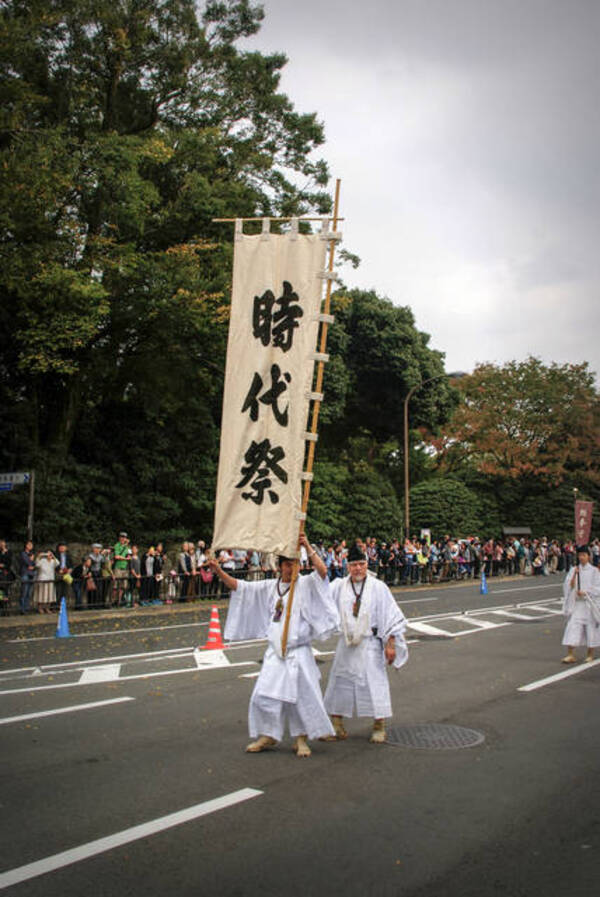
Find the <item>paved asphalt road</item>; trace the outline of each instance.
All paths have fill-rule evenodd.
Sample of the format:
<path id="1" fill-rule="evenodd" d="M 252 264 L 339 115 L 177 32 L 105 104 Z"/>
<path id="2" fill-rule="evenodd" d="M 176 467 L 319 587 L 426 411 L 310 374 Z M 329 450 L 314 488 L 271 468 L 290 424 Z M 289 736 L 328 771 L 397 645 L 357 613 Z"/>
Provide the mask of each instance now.
<path id="1" fill-rule="evenodd" d="M 248 644 L 206 653 L 193 650 L 207 638 L 208 609 L 185 608 L 71 621 L 72 639 L 54 639 L 55 622 L 16 625 L 6 619 L 0 631 L 0 728 L 3 758 L 0 797 L 4 836 L 1 841 L 0 888 L 10 895 L 56 897 L 181 894 L 247 897 L 274 895 L 400 895 L 404 897 L 492 897 L 592 897 L 600 892 L 600 663 L 567 668 L 560 665 L 563 621 L 559 611 L 560 581 L 549 578 L 494 581 L 484 596 L 476 584 L 403 590 L 397 597 L 409 620 L 410 657 L 406 668 L 390 675 L 397 733 L 415 739 L 420 733 L 451 734 L 450 726 L 477 733 L 479 745 L 447 748 L 368 745 L 368 720 L 352 720 L 346 743 L 313 744 L 313 758 L 299 761 L 291 752 L 289 741 L 267 754 L 245 755 L 247 704 L 265 644 Z M 325 681 L 330 669 L 332 643 L 317 658 Z"/>

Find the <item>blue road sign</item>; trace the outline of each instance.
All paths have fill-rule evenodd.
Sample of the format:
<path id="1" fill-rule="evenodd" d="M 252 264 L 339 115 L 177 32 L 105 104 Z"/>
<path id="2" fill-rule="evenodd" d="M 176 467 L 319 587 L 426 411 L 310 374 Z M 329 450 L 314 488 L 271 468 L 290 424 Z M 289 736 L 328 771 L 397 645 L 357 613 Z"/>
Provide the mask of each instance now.
<path id="1" fill-rule="evenodd" d="M 5 485 L 9 485 L 11 486 L 16 485 L 29 484 L 31 479 L 31 474 L 28 472 L 15 472 L 13 473 L 0 473 L 0 486 Z"/>

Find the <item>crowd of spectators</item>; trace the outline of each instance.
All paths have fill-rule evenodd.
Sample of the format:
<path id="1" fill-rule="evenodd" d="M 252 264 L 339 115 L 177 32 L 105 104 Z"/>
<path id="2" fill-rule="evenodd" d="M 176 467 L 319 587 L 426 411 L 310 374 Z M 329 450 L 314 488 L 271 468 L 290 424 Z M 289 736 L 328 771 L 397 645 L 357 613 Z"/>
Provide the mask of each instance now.
<path id="1" fill-rule="evenodd" d="M 64 541 L 53 548 L 35 549 L 33 542 L 27 541 L 20 552 L 11 551 L 4 540 L 0 540 L 0 613 L 8 614 L 18 607 L 21 614 L 35 613 L 46 614 L 58 612 L 62 597 L 73 610 L 116 607 L 132 608 L 212 598 L 227 593 L 223 586 L 214 576 L 208 565 L 204 540 L 187 540 L 175 549 L 167 550 L 161 541 L 142 550 L 123 530 L 114 545 L 107 546 L 95 541 L 89 549 L 76 556 Z M 274 576 L 277 569 L 277 557 L 234 549 L 221 551 L 219 559 L 222 565 L 239 577 L 258 578 Z"/>
<path id="2" fill-rule="evenodd" d="M 486 576 L 511 575 L 550 575 L 569 570 L 576 560 L 576 546 L 572 540 L 515 538 L 495 539 L 470 536 L 458 539 L 446 534 L 441 539 L 418 538 L 414 536 L 403 540 L 379 541 L 372 536 L 360 541 L 367 553 L 369 570 L 392 586 L 401 586 L 479 578 L 483 572 Z M 330 578 L 346 575 L 347 544 L 343 540 L 317 546 L 327 566 Z M 600 562 L 600 540 L 596 539 L 591 544 L 592 562 L 597 566 Z"/>
<path id="3" fill-rule="evenodd" d="M 76 559 L 65 542 L 59 543 L 55 549 L 36 550 L 29 540 L 20 552 L 11 552 L 4 540 L 0 540 L 0 611 L 6 614 L 19 607 L 20 613 L 56 613 L 64 596 L 71 609 L 149 606 L 214 598 L 225 594 L 222 584 L 214 577 L 207 562 L 206 545 L 202 540 L 186 540 L 175 550 L 167 551 L 162 541 L 148 547 L 142 552 L 123 530 L 113 546 L 104 546 L 98 541 Z M 438 539 L 412 537 L 388 542 L 371 537 L 359 541 L 367 552 L 369 571 L 391 586 L 415 586 L 423 584 L 501 575 L 550 575 L 566 571 L 575 563 L 576 553 L 574 542 L 570 540 L 517 538 L 483 539 L 473 536 L 457 539 L 447 534 Z M 224 549 L 219 554 L 220 565 L 234 576 L 251 580 L 274 576 L 278 567 L 275 555 L 237 549 Z M 318 541 L 314 546 L 326 565 L 330 579 L 347 575 L 347 542 L 342 539 L 329 542 Z M 600 565 L 600 539 L 595 539 L 590 545 L 592 564 Z M 302 549 L 300 559 L 301 572 L 308 572 L 310 566 L 306 551 Z"/>

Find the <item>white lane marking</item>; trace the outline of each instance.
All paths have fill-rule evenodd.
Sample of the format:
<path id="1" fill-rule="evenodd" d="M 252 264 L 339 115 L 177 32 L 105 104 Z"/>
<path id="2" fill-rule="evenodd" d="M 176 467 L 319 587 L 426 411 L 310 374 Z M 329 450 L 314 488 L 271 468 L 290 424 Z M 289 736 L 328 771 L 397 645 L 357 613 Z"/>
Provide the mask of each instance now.
<path id="1" fill-rule="evenodd" d="M 396 603 L 404 605 L 408 604 L 417 603 L 429 602 L 436 601 L 440 601 L 439 597 L 426 597 L 428 598 L 412 599 L 404 600 L 400 598 Z"/>
<path id="2" fill-rule="evenodd" d="M 54 684 L 34 687 L 27 686 L 19 689 L 0 689 L 0 697 L 13 694 L 30 694 L 34 692 L 56 689 L 60 689 L 93 685 L 95 683 L 78 681 L 75 682 Z M 113 681 L 113 684 L 140 679 L 147 679 L 189 673 L 198 673 L 199 669 L 195 666 L 184 669 L 163 671 L 148 672 L 140 674 L 123 676 L 118 679 Z M 235 667 L 255 665 L 255 661 L 229 663 L 222 665 L 208 667 L 205 669 L 217 669 L 222 666 Z"/>
<path id="3" fill-rule="evenodd" d="M 260 671 L 256 672 L 245 674 L 240 675 L 238 678 L 247 678 L 249 679 L 256 678 L 260 675 Z"/>
<path id="4" fill-rule="evenodd" d="M 245 788 L 213 800 L 204 802 L 171 814 L 99 839 L 0 874 L 0 889 L 28 880 L 144 838 L 240 803 L 263 794 L 263 792 L 255 789 Z"/>
<path id="5" fill-rule="evenodd" d="M 114 681 L 119 679 L 121 668 L 121 664 L 112 664 L 105 666 L 97 666 L 83 671 L 79 680 L 80 684 L 87 684 Z"/>
<path id="6" fill-rule="evenodd" d="M 420 632 L 424 634 L 448 637 L 452 637 L 452 634 L 437 627 L 435 627 L 427 623 L 411 621 L 407 621 L 407 628 Z"/>
<path id="7" fill-rule="evenodd" d="M 24 673 L 28 673 L 33 674 L 40 667 L 33 666 L 22 668 L 15 668 L 7 670 L 0 670 L 0 679 L 4 674 Z"/>
<path id="8" fill-rule="evenodd" d="M 566 670 L 543 679 L 517 688 L 518 691 L 529 692 L 569 677 L 586 671 L 596 666 L 600 665 L 600 659 L 588 663 L 585 662 L 575 665 Z"/>
<path id="9" fill-rule="evenodd" d="M 314 657 L 320 657 L 329 656 L 335 654 L 335 650 L 327 651 L 321 651 L 313 647 L 312 652 Z"/>
<path id="10" fill-rule="evenodd" d="M 89 709 L 93 709 L 106 706 L 136 700 L 132 697 L 121 697 L 113 699 L 77 705 L 45 711 L 25 714 L 17 716 L 0 719 L 0 725 L 45 717 Z"/>
<path id="11" fill-rule="evenodd" d="M 112 656 L 54 664 L 43 665 L 35 668 L 29 668 L 35 670 L 31 675 L 50 674 L 56 674 L 62 672 L 73 672 L 74 668 L 85 669 L 95 665 L 104 665 L 108 663 L 123 662 L 134 660 L 147 661 L 171 655 L 175 658 L 192 654 L 195 649 L 191 647 L 168 649 L 151 652 L 144 652 L 132 654 Z M 21 672 L 19 670 L 4 670 L 4 674 Z"/>
<path id="12" fill-rule="evenodd" d="M 98 658 L 87 661 L 80 661 L 26 668 L 28 675 L 20 670 L 4 670 L 5 679 L 0 678 L 0 684 L 10 678 L 27 679 L 33 676 L 48 675 L 56 675 L 92 670 L 98 666 L 105 666 L 117 661 L 122 665 L 125 661 L 135 661 L 139 663 L 151 662 L 157 659 L 167 659 L 171 657 L 178 659 L 190 656 L 196 660 L 196 652 L 201 652 L 202 655 L 217 655 L 221 661 L 220 666 L 226 666 L 230 663 L 222 651 L 211 650 L 204 652 L 198 647 L 184 647 L 186 648 L 171 649 L 110 657 Z M 200 663 L 196 662 L 198 667 L 216 666 L 215 661 L 207 660 Z M 227 645 L 226 650 L 240 650 L 247 647 L 246 643 L 233 646 Z M 259 640 L 253 640 L 252 644 L 258 644 Z M 93 676 L 89 675 L 89 681 L 93 681 Z"/>
<path id="13" fill-rule="evenodd" d="M 495 615 L 502 616 L 517 620 L 528 621 L 541 620 L 551 615 L 549 614 L 540 614 L 530 615 L 504 610 L 498 610 L 491 612 Z"/>
<path id="14" fill-rule="evenodd" d="M 4 679 L 17 678 L 28 678 L 32 676 L 46 675 L 50 674 L 56 675 L 62 672 L 72 672 L 78 669 L 87 669 L 94 665 L 103 665 L 108 663 L 129 661 L 150 662 L 157 658 L 166 658 L 170 655 L 176 659 L 181 657 L 192 656 L 198 648 L 190 646 L 186 647 L 160 650 L 156 651 L 104 657 L 78 661 L 44 665 L 37 667 L 18 668 L 0 671 L 0 684 Z M 264 639 L 225 645 L 227 650 L 241 650 L 246 647 L 265 642 Z"/>
<path id="15" fill-rule="evenodd" d="M 209 625 L 209 621 L 201 622 L 150 627 L 136 628 L 138 627 L 86 633 L 77 633 L 71 634 L 71 638 L 88 638 L 110 636 L 114 635 L 135 634 L 143 632 L 147 632 L 160 631 Z M 20 643 L 40 641 L 55 641 L 56 635 L 50 636 L 11 639 L 6 643 Z"/>
<path id="16" fill-rule="evenodd" d="M 543 611 L 551 615 L 558 615 L 563 616 L 563 612 L 562 609 L 556 609 L 545 606 L 532 604 L 528 604 L 527 607 L 531 609 L 536 610 Z"/>
<path id="17" fill-rule="evenodd" d="M 108 663 L 118 662 L 122 663 L 129 661 L 150 662 L 155 659 L 171 656 L 176 659 L 188 656 L 193 656 L 198 647 L 185 647 L 138 653 L 103 657 L 64 663 L 43 665 L 39 667 L 18 668 L 0 671 L 0 684 L 3 676 L 7 679 L 11 678 L 27 678 L 31 676 L 48 675 L 54 675 L 64 672 L 73 672 L 79 669 L 87 669 L 94 665 L 104 665 Z M 237 643 L 227 643 L 225 650 L 230 651 L 243 649 L 249 646 L 265 643 L 266 639 L 256 639 Z M 22 673 L 30 675 L 13 675 Z"/>
<path id="18" fill-rule="evenodd" d="M 550 583 L 542 585 L 534 586 L 527 586 L 515 588 L 499 589 L 492 589 L 493 594 L 501 593 L 526 591 L 553 588 L 558 589 L 562 589 L 562 584 L 559 580 L 559 582 Z"/>
<path id="19" fill-rule="evenodd" d="M 265 637 L 261 639 L 238 640 L 227 643 L 227 650 L 239 650 L 249 646 L 252 646 L 264 643 L 267 641 Z"/>

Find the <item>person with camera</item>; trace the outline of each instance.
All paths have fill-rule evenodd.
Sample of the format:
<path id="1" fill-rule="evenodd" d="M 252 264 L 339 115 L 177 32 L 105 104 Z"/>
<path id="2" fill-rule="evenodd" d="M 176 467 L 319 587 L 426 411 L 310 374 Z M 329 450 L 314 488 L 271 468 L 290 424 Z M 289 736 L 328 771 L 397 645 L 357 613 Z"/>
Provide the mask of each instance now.
<path id="1" fill-rule="evenodd" d="M 39 613 L 50 613 L 53 606 L 56 602 L 55 585 L 55 573 L 60 564 L 58 560 L 50 549 L 46 551 L 40 551 L 37 556 L 35 562 L 36 573 L 35 590 L 35 599 Z"/>

